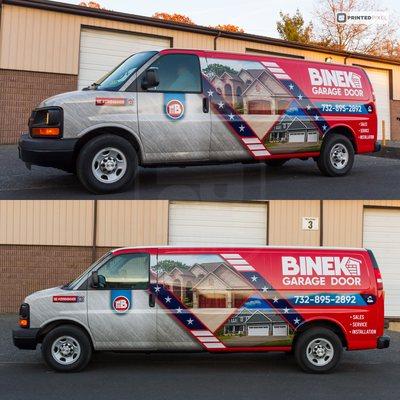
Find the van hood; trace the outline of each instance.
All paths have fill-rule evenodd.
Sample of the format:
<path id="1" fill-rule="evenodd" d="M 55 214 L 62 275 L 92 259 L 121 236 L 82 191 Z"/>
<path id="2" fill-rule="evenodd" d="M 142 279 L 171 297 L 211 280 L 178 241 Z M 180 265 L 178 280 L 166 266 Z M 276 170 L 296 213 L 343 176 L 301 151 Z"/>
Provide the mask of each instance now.
<path id="1" fill-rule="evenodd" d="M 69 92 L 61 93 L 46 99 L 40 103 L 38 107 L 60 106 L 61 107 L 66 104 L 71 103 L 75 103 L 84 102 L 90 99 L 95 99 L 100 93 L 100 96 L 104 95 L 104 91 L 88 90 L 86 91 L 78 90 Z"/>
<path id="2" fill-rule="evenodd" d="M 60 295 L 68 292 L 69 293 L 70 292 L 62 288 L 62 286 L 57 286 L 59 287 L 55 287 L 42 290 L 33 293 L 29 295 L 25 298 L 25 302 L 29 304 L 37 300 L 45 298 L 54 296 L 55 295 Z"/>

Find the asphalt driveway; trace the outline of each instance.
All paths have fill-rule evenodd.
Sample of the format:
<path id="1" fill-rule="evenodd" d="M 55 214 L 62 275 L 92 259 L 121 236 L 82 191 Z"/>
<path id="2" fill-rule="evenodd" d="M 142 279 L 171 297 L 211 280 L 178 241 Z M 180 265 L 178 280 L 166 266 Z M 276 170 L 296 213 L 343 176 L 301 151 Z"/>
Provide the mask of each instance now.
<path id="1" fill-rule="evenodd" d="M 11 345 L 11 328 L 16 325 L 17 317 L 13 315 L 2 315 L 0 321 L 0 397 L 8 400 L 77 399 L 92 400 L 111 399 L 172 399 L 176 400 L 201 399 L 292 399 L 316 399 L 320 400 L 355 399 L 370 400 L 385 399 L 398 399 L 400 390 L 400 332 L 386 332 L 393 338 L 390 349 L 352 352 L 345 352 L 342 362 L 334 373 L 327 375 L 309 375 L 300 371 L 292 357 L 281 353 L 257 354 L 231 354 L 211 355 L 203 353 L 187 354 L 127 354 L 105 353 L 96 354 L 92 362 L 85 371 L 73 374 L 62 374 L 51 371 L 42 363 L 39 350 L 33 351 L 20 351 Z"/>
<path id="2" fill-rule="evenodd" d="M 322 176 L 313 161 L 292 160 L 280 168 L 275 169 L 262 164 L 238 164 L 211 166 L 152 168 L 141 168 L 134 186 L 126 192 L 100 197 L 118 199 L 158 199 L 181 200 L 207 200 L 211 201 L 224 200 L 305 199 L 400 199 L 400 185 L 394 183 L 400 182 L 400 159 L 393 159 L 361 155 L 356 157 L 354 168 L 350 175 L 340 178 L 331 178 Z M 16 146 L 4 145 L 0 147 L 0 199 L 87 199 L 95 197 L 84 189 L 74 175 L 50 168 L 32 167 L 32 171 L 27 170 L 25 166 L 18 158 Z"/>

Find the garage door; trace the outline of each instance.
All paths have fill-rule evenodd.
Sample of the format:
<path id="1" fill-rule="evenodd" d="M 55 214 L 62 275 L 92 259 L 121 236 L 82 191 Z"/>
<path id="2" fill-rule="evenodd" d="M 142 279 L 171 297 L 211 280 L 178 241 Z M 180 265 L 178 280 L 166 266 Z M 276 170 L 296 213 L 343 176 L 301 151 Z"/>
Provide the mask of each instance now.
<path id="1" fill-rule="evenodd" d="M 203 245 L 207 246 L 224 245 L 265 245 L 267 232 L 267 209 L 266 204 L 234 203 L 214 202 L 216 203 L 200 202 L 173 202 L 170 204 L 169 219 L 169 243 L 173 245 Z"/>
<path id="2" fill-rule="evenodd" d="M 365 209 L 364 214 L 364 247 L 369 248 L 373 250 L 381 271 L 383 279 L 385 292 L 385 316 L 400 317 L 400 210 L 380 209 Z"/>
<path id="3" fill-rule="evenodd" d="M 133 34 L 91 29 L 82 29 L 81 33 L 80 56 L 78 82 L 78 88 L 80 89 L 93 83 L 110 71 L 121 62 L 130 55 L 140 51 L 157 50 L 170 47 L 170 40 L 166 38 L 157 38 Z"/>
<path id="4" fill-rule="evenodd" d="M 273 336 L 287 336 L 288 334 L 288 326 L 286 325 L 274 325 L 273 328 Z"/>
<path id="5" fill-rule="evenodd" d="M 385 122 L 385 135 L 386 139 L 390 139 L 390 108 L 389 75 L 389 71 L 384 70 L 380 70 L 365 68 L 366 71 L 373 87 L 376 99 L 376 103 L 378 119 L 378 139 L 382 139 L 382 120 L 386 121 Z"/>
<path id="6" fill-rule="evenodd" d="M 248 336 L 268 336 L 269 334 L 269 326 L 267 325 L 263 326 L 249 326 L 248 329 Z"/>

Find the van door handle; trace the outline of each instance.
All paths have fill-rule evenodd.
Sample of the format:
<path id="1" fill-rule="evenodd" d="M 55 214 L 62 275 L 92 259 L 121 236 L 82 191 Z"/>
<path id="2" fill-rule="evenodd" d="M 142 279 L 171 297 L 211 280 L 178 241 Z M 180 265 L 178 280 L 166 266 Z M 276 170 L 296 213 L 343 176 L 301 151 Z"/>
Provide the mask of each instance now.
<path id="1" fill-rule="evenodd" d="M 203 97 L 203 113 L 208 113 L 209 111 L 209 101 L 208 97 Z"/>
<path id="2" fill-rule="evenodd" d="M 151 293 L 149 293 L 149 307 L 155 307 L 155 294 Z"/>

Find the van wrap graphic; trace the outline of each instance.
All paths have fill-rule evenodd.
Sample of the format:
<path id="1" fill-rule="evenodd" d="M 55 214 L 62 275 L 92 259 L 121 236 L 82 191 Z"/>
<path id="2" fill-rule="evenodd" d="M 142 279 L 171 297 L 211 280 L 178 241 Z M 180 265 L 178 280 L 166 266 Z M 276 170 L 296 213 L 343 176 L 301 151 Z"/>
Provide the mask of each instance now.
<path id="1" fill-rule="evenodd" d="M 185 94 L 181 93 L 164 93 L 164 108 L 163 112 L 167 117 L 168 119 L 173 121 L 180 120 L 184 118 L 185 110 Z"/>
<path id="2" fill-rule="evenodd" d="M 129 311 L 131 309 L 132 305 L 132 291 L 130 290 L 111 290 L 110 293 L 110 304 L 113 311 L 117 314 L 122 315 Z"/>

